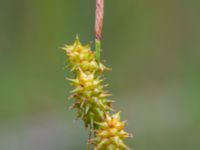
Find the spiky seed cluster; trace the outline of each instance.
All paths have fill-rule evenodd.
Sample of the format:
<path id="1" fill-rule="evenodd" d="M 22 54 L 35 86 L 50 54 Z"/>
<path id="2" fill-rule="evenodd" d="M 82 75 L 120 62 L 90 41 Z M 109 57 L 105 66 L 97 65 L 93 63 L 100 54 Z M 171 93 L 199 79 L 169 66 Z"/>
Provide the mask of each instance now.
<path id="1" fill-rule="evenodd" d="M 78 113 L 78 118 L 82 118 L 87 128 L 89 124 L 90 125 L 95 126 L 94 122 L 100 122 L 105 119 L 105 114 L 111 110 L 111 105 L 112 101 L 107 99 L 109 95 L 104 89 L 104 88 L 102 76 L 102 72 L 107 69 L 103 64 L 96 61 L 95 56 L 95 52 L 91 51 L 90 46 L 90 45 L 83 46 L 77 38 L 73 45 L 66 46 L 63 48 L 66 52 L 71 70 L 74 73 L 75 77 L 74 79 L 67 79 L 70 80 L 74 88 L 72 92 L 71 98 L 75 99 L 75 101 L 73 105 L 72 104 L 72 108 L 76 108 Z"/>
<path id="2" fill-rule="evenodd" d="M 111 105 L 112 101 L 108 99 L 109 94 L 104 90 L 102 75 L 103 71 L 107 69 L 103 64 L 96 60 L 95 56 L 95 52 L 91 51 L 90 45 L 83 46 L 77 38 L 73 45 L 66 46 L 63 48 L 66 52 L 67 57 L 68 55 L 69 66 L 74 74 L 75 78 L 70 80 L 74 88 L 71 92 L 73 94 L 69 97 L 75 100 L 71 108 L 77 108 L 78 117 L 82 119 L 85 123 L 85 127 L 91 126 L 94 131 L 94 138 L 88 142 L 94 145 L 94 150 L 131 150 L 123 143 L 124 139 L 130 137 L 130 135 L 124 131 L 124 127 L 125 123 L 120 121 L 120 113 L 115 114 L 111 116 L 109 115 L 111 110 Z"/>
<path id="3" fill-rule="evenodd" d="M 111 116 L 108 114 L 107 113 L 105 119 L 103 122 L 99 123 L 96 123 L 99 125 L 99 129 L 95 130 L 96 134 L 96 138 L 95 138 L 91 141 L 95 146 L 95 150 L 130 150 L 130 148 L 125 145 L 123 141 L 124 141 L 125 138 L 132 137 L 128 133 L 124 131 L 125 122 L 121 122 L 120 119 L 120 113 L 117 113 Z"/>

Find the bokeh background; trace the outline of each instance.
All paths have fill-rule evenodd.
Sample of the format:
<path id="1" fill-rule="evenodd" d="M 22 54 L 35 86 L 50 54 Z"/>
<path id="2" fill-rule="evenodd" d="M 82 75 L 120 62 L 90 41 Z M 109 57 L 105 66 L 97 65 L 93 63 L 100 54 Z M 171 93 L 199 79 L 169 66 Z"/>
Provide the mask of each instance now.
<path id="1" fill-rule="evenodd" d="M 122 111 L 122 118 L 128 121 L 127 131 L 132 132 L 135 137 L 127 142 L 130 146 L 136 150 L 200 150 L 200 144 L 200 21 L 200 0 L 106 0 L 104 29 L 102 42 L 103 50 L 102 57 L 107 61 L 107 65 L 112 67 L 113 71 L 106 73 L 107 81 L 110 85 L 109 89 L 113 95 L 112 99 L 116 100 L 115 108 Z M 69 83 L 64 78 L 70 74 L 64 68 L 65 64 L 65 53 L 58 48 L 66 43 L 71 44 L 74 40 L 77 33 L 84 44 L 94 40 L 93 26 L 94 22 L 95 0 L 0 0 L 0 150 L 84 150 L 88 131 L 84 129 L 81 121 L 74 121 L 76 111 L 68 111 L 69 102 L 65 103 L 70 89 Z"/>

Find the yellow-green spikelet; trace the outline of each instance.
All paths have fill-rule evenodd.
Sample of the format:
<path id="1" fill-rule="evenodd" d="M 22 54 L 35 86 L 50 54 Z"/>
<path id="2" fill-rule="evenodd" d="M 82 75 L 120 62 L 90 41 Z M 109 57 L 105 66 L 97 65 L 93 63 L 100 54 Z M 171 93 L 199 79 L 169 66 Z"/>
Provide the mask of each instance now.
<path id="1" fill-rule="evenodd" d="M 72 72 L 74 73 L 75 77 L 74 79 L 69 79 L 73 85 L 74 89 L 71 96 L 75 101 L 72 107 L 77 109 L 78 116 L 80 119 L 81 117 L 84 122 L 86 127 L 88 127 L 88 125 L 94 126 L 95 129 L 99 125 L 95 125 L 94 122 L 100 122 L 105 119 L 105 114 L 111 110 L 111 105 L 112 101 L 107 99 L 109 95 L 106 91 L 105 93 L 102 76 L 102 72 L 107 69 L 103 64 L 98 62 L 95 58 L 95 52 L 90 50 L 90 45 L 83 46 L 77 38 L 73 45 L 67 45 L 63 48 L 66 52 L 68 58 L 69 66 L 70 67 Z"/>
<path id="2" fill-rule="evenodd" d="M 125 122 L 121 122 L 120 119 L 120 113 L 117 113 L 111 116 L 108 114 L 106 114 L 106 117 L 104 121 L 100 123 L 96 123 L 99 125 L 99 129 L 98 129 L 95 131 L 96 137 L 91 141 L 94 145 L 95 146 L 94 150 L 132 150 L 124 144 L 124 139 L 131 137 L 133 136 L 124 131 Z"/>

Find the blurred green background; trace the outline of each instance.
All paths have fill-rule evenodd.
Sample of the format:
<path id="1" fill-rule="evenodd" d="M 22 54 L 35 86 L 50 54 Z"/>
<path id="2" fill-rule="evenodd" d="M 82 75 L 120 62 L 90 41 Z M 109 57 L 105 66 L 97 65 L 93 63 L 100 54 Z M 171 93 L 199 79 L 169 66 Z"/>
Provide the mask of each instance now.
<path id="1" fill-rule="evenodd" d="M 128 144 L 136 150 L 200 150 L 200 144 L 200 21 L 200 0 L 194 0 L 106 0 L 104 29 L 102 44 L 103 50 L 102 57 L 113 70 L 106 74 L 107 81 L 110 85 L 109 89 L 116 101 L 115 108 L 122 111 L 122 119 L 128 119 L 127 131 L 134 133 L 134 139 L 127 140 Z M 81 121 L 74 121 L 76 111 L 68 111 L 69 102 L 65 103 L 70 89 L 68 82 L 64 78 L 70 74 L 64 69 L 65 63 L 65 53 L 58 48 L 66 43 L 71 44 L 74 40 L 77 33 L 84 44 L 94 40 L 93 26 L 94 22 L 95 0 L 0 0 L 0 125 L 0 150 L 84 150 L 87 137 L 87 133 Z"/>

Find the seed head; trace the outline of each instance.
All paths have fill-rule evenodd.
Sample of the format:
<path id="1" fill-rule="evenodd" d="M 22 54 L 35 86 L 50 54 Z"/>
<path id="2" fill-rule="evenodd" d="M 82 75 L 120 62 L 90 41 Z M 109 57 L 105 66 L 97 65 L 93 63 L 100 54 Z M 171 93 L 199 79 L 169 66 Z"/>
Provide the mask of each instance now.
<path id="1" fill-rule="evenodd" d="M 97 125 L 93 123 L 95 122 L 99 122 L 105 119 L 105 114 L 109 111 L 111 110 L 111 105 L 112 101 L 108 100 L 108 96 L 111 95 L 105 91 L 104 88 L 102 75 L 103 71 L 107 69 L 101 62 L 97 62 L 96 58 L 95 57 L 95 52 L 90 49 L 90 45 L 83 46 L 80 42 L 78 38 L 77 38 L 74 43 L 75 44 L 70 45 L 66 45 L 63 49 L 66 51 L 67 59 L 69 63 L 69 66 L 74 74 L 74 79 L 67 79 L 72 82 L 71 83 L 74 88 L 71 92 L 72 94 L 71 99 L 72 97 L 75 101 L 71 108 L 76 108 L 77 110 L 78 117 L 81 118 L 84 122 L 86 127 L 88 127 L 88 125 L 93 125 L 91 126 L 97 127 Z"/>
<path id="2" fill-rule="evenodd" d="M 95 137 L 92 141 L 95 146 L 95 150 L 130 150 L 130 148 L 125 145 L 123 141 L 124 141 L 124 139 L 131 137 L 131 135 L 124 131 L 124 127 L 125 123 L 120 121 L 120 113 L 117 113 L 111 116 L 108 114 L 107 113 L 105 119 L 103 122 L 99 123 L 96 123 L 100 126 L 98 127 L 100 128 L 95 131 L 96 135 L 96 139 Z"/>

